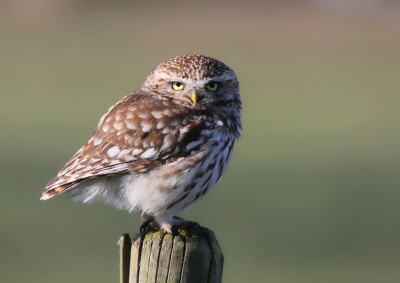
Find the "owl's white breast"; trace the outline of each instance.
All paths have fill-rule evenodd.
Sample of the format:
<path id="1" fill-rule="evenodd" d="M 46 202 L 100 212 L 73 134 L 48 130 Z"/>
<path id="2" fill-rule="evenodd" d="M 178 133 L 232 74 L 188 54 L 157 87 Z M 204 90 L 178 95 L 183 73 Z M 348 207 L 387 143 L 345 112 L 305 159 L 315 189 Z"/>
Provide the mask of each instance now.
<path id="1" fill-rule="evenodd" d="M 150 215 L 175 214 L 190 207 L 207 192 L 212 190 L 219 179 L 221 174 L 226 168 L 232 151 L 233 141 L 228 141 L 227 137 L 220 132 L 215 132 L 213 137 L 208 140 L 197 153 L 172 163 L 161 166 L 147 173 L 136 175 L 128 175 L 124 177 L 123 187 L 124 207 L 130 211 L 136 211 Z"/>

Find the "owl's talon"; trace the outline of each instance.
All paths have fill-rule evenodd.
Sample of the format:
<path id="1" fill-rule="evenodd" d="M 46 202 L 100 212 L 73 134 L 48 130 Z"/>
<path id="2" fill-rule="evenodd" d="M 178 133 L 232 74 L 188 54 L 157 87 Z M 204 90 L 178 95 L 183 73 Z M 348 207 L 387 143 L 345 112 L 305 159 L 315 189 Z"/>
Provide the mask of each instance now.
<path id="1" fill-rule="evenodd" d="M 179 235 L 179 231 L 177 227 L 176 226 L 172 226 L 174 227 L 171 227 L 171 229 L 170 233 L 173 238 L 178 235 Z"/>
<path id="2" fill-rule="evenodd" d="M 191 227 L 201 228 L 200 224 L 197 223 L 197 222 L 189 220 L 186 220 L 182 218 L 175 216 L 172 217 L 175 221 L 173 225 L 173 226 L 178 227 L 184 226 Z"/>
<path id="3" fill-rule="evenodd" d="M 192 222 L 195 227 L 200 229 L 201 227 L 199 223 L 192 221 Z"/>
<path id="4" fill-rule="evenodd" d="M 144 221 L 140 227 L 140 233 L 145 234 L 150 233 L 148 232 L 154 231 L 160 228 L 157 222 L 152 219 Z"/>
<path id="5" fill-rule="evenodd" d="M 142 234 L 147 232 L 148 227 L 152 221 L 153 220 L 147 220 L 143 222 L 140 227 L 140 233 L 142 233 Z"/>

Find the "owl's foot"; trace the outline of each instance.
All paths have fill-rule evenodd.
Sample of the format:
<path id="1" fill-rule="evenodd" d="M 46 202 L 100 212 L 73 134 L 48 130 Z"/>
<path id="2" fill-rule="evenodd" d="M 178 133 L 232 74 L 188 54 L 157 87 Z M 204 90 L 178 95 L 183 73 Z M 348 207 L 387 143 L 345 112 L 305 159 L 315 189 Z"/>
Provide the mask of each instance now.
<path id="1" fill-rule="evenodd" d="M 197 222 L 186 220 L 182 218 L 176 216 L 172 216 L 168 221 L 162 220 L 164 221 L 159 221 L 159 227 L 167 233 L 168 233 L 172 235 L 178 235 L 179 233 L 178 229 L 182 227 L 195 228 L 199 228 L 201 227 Z"/>
<path id="2" fill-rule="evenodd" d="M 145 233 L 149 232 L 153 222 L 155 221 L 150 219 L 145 221 L 141 224 L 140 229 L 140 233 Z"/>
<path id="3" fill-rule="evenodd" d="M 142 215 L 142 223 L 140 227 L 140 233 L 146 234 L 147 233 L 151 231 L 154 231 L 160 228 L 160 227 L 153 217 L 151 216 L 146 215 Z"/>
<path id="4" fill-rule="evenodd" d="M 186 220 L 177 216 L 173 216 L 172 219 L 173 217 L 174 222 L 173 226 L 182 227 L 180 226 L 192 227 L 201 228 L 201 227 L 197 222 L 189 220 Z"/>

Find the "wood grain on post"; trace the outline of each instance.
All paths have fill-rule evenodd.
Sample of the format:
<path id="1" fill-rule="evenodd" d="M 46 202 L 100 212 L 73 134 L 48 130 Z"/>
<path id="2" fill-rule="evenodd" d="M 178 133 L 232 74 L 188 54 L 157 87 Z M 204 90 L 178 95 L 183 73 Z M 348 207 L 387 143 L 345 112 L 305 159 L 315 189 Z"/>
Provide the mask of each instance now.
<path id="1" fill-rule="evenodd" d="M 121 252 L 121 283 L 214 283 L 222 283 L 223 255 L 213 232 L 207 228 L 191 227 L 183 227 L 178 230 L 177 235 L 173 236 L 162 231 L 153 231 L 146 234 L 137 234 L 132 238 L 131 250 L 129 255 L 125 252 Z M 120 241 L 125 241 L 130 238 L 125 234 Z M 126 262 L 130 262 L 130 268 L 126 267 Z M 130 246 L 126 243 L 126 247 Z"/>

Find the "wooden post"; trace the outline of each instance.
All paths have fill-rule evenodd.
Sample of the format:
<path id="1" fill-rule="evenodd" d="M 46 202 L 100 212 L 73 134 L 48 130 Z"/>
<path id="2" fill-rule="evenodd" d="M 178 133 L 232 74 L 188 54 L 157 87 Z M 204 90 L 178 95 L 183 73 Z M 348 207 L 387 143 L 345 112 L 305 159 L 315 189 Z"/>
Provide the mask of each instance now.
<path id="1" fill-rule="evenodd" d="M 128 283 L 129 281 L 129 272 L 130 260 L 131 244 L 132 246 L 131 240 L 129 236 L 129 234 L 123 234 L 118 243 L 120 246 L 120 283 Z"/>
<path id="2" fill-rule="evenodd" d="M 146 234 L 137 233 L 133 238 L 131 246 L 129 235 L 123 235 L 120 240 L 120 249 L 121 283 L 222 283 L 223 255 L 213 232 L 207 228 L 201 227 L 183 227 L 178 229 L 177 235 L 173 236 L 162 231 L 153 231 Z M 129 246 L 130 253 L 126 252 Z M 129 268 L 126 264 L 130 261 Z"/>

